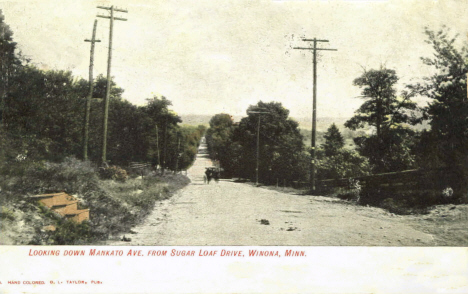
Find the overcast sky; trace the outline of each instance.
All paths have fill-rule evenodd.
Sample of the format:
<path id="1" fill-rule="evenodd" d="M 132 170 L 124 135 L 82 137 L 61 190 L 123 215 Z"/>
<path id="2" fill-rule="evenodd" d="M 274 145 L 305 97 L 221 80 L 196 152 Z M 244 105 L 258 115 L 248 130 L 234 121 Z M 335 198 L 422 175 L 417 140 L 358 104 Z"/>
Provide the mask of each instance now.
<path id="1" fill-rule="evenodd" d="M 350 117 L 363 101 L 355 98 L 360 92 L 351 82 L 362 73 L 362 68 L 377 68 L 382 64 L 397 71 L 402 85 L 427 74 L 428 70 L 418 58 L 432 55 L 431 47 L 425 43 L 424 26 L 437 30 L 446 25 L 464 41 L 468 30 L 468 1 L 458 0 L 385 1 L 315 0 L 258 1 L 254 0 L 220 1 L 211 0 L 181 1 L 136 0 L 128 1 L 88 1 L 74 0 L 6 1 L 0 0 L 0 6 L 22 52 L 41 68 L 70 70 L 77 76 L 88 77 L 90 43 L 82 41 L 91 37 L 92 27 L 96 14 L 107 14 L 105 10 L 97 9 L 97 5 L 114 6 L 127 9 L 129 13 L 116 13 L 116 16 L 128 18 L 128 22 L 116 21 L 114 25 L 114 35 L 112 73 L 118 85 L 125 89 L 124 97 L 135 104 L 142 105 L 146 99 L 156 95 L 164 95 L 173 102 L 173 109 L 180 114 L 213 114 L 224 112 L 242 116 L 248 106 L 259 101 L 278 101 L 291 110 L 292 117 L 311 117 L 312 70 L 311 53 L 291 49 L 292 46 L 307 46 L 299 37 L 329 39 L 330 43 L 321 43 L 322 48 L 335 48 L 339 51 L 322 51 L 318 65 L 318 117 Z M 102 41 L 96 48 L 95 74 L 106 74 L 109 20 L 98 17 L 98 36 Z"/>

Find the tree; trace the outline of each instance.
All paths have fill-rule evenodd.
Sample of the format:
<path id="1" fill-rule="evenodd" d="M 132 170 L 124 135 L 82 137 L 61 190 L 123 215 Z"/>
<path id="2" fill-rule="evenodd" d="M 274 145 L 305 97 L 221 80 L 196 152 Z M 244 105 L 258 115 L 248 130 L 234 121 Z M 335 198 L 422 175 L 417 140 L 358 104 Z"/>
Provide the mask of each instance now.
<path id="1" fill-rule="evenodd" d="M 413 91 L 404 91 L 397 97 L 395 88 L 398 78 L 395 71 L 382 67 L 378 70 L 365 70 L 361 76 L 354 80 L 354 85 L 359 86 L 362 90 L 362 98 L 366 100 L 356 112 L 356 115 L 346 122 L 345 126 L 353 130 L 363 128 L 367 125 L 376 128 L 375 139 L 372 137 L 367 137 L 356 138 L 355 142 L 359 145 L 361 143 L 372 144 L 371 148 L 374 154 L 370 158 L 376 172 L 390 171 L 395 164 L 384 161 L 389 158 L 387 155 L 392 152 L 391 143 L 390 139 L 397 135 L 406 133 L 409 129 L 405 125 L 418 123 L 421 119 L 416 116 L 417 106 L 411 99 L 414 95 Z"/>
<path id="2" fill-rule="evenodd" d="M 222 113 L 214 115 L 209 122 L 210 127 L 206 133 L 206 137 L 208 148 L 210 155 L 213 160 L 218 160 L 222 166 L 225 170 L 225 173 L 229 175 L 232 174 L 234 169 L 235 169 L 233 151 L 232 147 L 233 139 L 233 133 L 234 129 L 232 117 L 229 114 Z"/>
<path id="3" fill-rule="evenodd" d="M 5 103 L 8 110 L 5 114 L 5 127 L 8 132 L 29 143 L 27 145 L 34 147 L 42 146 L 41 155 L 51 160 L 59 160 L 67 156 L 76 155 L 80 145 L 81 140 L 83 97 L 80 92 L 79 81 L 75 80 L 71 73 L 67 71 L 43 71 L 33 66 L 25 66 L 17 73 L 12 81 L 12 85 Z"/>
<path id="4" fill-rule="evenodd" d="M 256 140 L 258 124 L 258 114 L 252 113 L 260 109 L 268 114 L 261 114 L 260 122 L 259 173 L 260 181 L 267 183 L 276 183 L 277 180 L 285 180 L 289 182 L 303 179 L 306 175 L 306 171 L 300 169 L 300 160 L 303 159 L 303 151 L 304 149 L 303 138 L 298 128 L 298 123 L 289 118 L 289 110 L 283 107 L 281 103 L 275 102 L 265 103 L 261 101 L 254 105 L 249 106 L 247 112 L 248 116 L 242 119 L 238 128 L 235 129 L 233 137 L 235 148 L 240 147 L 239 158 L 239 165 L 243 167 L 239 172 L 240 176 L 245 177 L 254 178 L 256 162 Z"/>
<path id="5" fill-rule="evenodd" d="M 5 101 L 7 95 L 10 89 L 12 76 L 14 75 L 16 71 L 20 68 L 21 64 L 20 58 L 18 56 L 15 52 L 16 51 L 17 43 L 13 41 L 13 33 L 9 26 L 5 22 L 4 16 L 0 8 L 0 126 L 1 128 L 4 122 L 4 114 L 6 106 Z"/>
<path id="6" fill-rule="evenodd" d="M 143 108 L 144 113 L 148 116 L 150 125 L 147 128 L 147 143 L 150 142 L 148 149 L 148 155 L 153 163 L 160 165 L 163 169 L 167 167 L 175 168 L 176 159 L 174 157 L 177 152 L 178 130 L 177 124 L 182 122 L 181 118 L 175 113 L 168 108 L 172 105 L 172 102 L 165 97 L 155 97 L 147 99 L 147 103 Z"/>
<path id="7" fill-rule="evenodd" d="M 448 28 L 444 27 L 437 32 L 425 29 L 427 37 L 426 43 L 430 44 L 435 52 L 432 58 L 421 58 L 424 64 L 434 69 L 434 74 L 423 78 L 422 82 L 414 84 L 411 88 L 431 100 L 424 110 L 425 119 L 429 120 L 431 128 L 422 134 L 420 151 L 424 154 L 421 163 L 426 166 L 437 167 L 442 165 L 447 166 L 454 166 L 468 163 L 468 108 L 466 75 L 468 70 L 468 47 L 457 48 L 457 36 L 453 36 Z"/>
<path id="8" fill-rule="evenodd" d="M 326 156 L 332 156 L 337 154 L 339 150 L 343 148 L 344 146 L 344 139 L 339 130 L 334 123 L 328 128 L 328 129 L 324 136 L 325 140 L 326 140 L 322 147 L 323 147 Z"/>

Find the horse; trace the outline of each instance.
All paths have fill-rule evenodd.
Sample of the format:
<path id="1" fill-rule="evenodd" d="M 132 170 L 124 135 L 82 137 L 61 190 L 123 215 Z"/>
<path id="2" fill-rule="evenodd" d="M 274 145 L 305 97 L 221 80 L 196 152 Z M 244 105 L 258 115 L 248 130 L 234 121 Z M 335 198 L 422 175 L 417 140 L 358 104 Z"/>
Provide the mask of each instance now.
<path id="1" fill-rule="evenodd" d="M 205 172 L 204 178 L 204 182 L 207 184 L 209 184 L 213 176 L 211 169 L 207 168 Z"/>

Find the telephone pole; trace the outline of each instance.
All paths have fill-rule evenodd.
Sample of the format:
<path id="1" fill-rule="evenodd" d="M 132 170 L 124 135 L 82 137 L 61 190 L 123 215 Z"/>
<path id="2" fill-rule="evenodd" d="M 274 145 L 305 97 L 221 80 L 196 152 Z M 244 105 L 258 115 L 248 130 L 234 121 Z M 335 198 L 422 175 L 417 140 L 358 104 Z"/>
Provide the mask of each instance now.
<path id="1" fill-rule="evenodd" d="M 107 136 L 107 130 L 108 112 L 110 95 L 111 81 L 111 71 L 112 51 L 113 29 L 113 24 L 114 20 L 128 21 L 127 19 L 116 17 L 114 15 L 114 11 L 122 12 L 124 13 L 128 13 L 128 11 L 123 9 L 114 8 L 114 6 L 108 7 L 101 6 L 97 6 L 97 8 L 106 10 L 110 11 L 110 16 L 101 15 L 97 15 L 97 17 L 105 18 L 110 20 L 109 40 L 108 55 L 107 79 L 106 94 L 104 104 L 103 130 L 102 153 L 102 159 L 101 157 L 102 164 L 106 163 Z"/>
<path id="2" fill-rule="evenodd" d="M 91 103 L 92 98 L 93 94 L 93 88 L 94 84 L 93 79 L 94 54 L 95 43 L 101 41 L 95 39 L 96 34 L 97 20 L 95 20 L 93 28 L 92 39 L 85 39 L 85 42 L 91 42 L 90 56 L 89 77 L 89 93 L 86 102 L 85 119 L 83 139 L 83 159 L 86 161 L 88 158 L 88 148 L 89 126 L 89 122 Z"/>
<path id="3" fill-rule="evenodd" d="M 156 143 L 157 151 L 158 165 L 161 166 L 160 152 L 159 147 L 159 133 L 158 135 L 159 131 L 157 124 L 156 127 Z"/>
<path id="4" fill-rule="evenodd" d="M 180 134 L 178 134 L 178 143 L 177 147 L 176 160 L 176 164 L 174 174 L 177 174 L 178 168 L 179 159 L 180 155 Z"/>
<path id="5" fill-rule="evenodd" d="M 255 109 L 261 111 L 249 111 L 248 114 L 258 114 L 257 130 L 256 143 L 256 167 L 255 171 L 256 175 L 256 186 L 260 185 L 259 184 L 259 159 L 260 153 L 259 155 L 260 132 L 261 114 L 270 114 L 270 112 L 268 111 L 264 111 L 267 109 Z"/>
<path id="6" fill-rule="evenodd" d="M 313 102 L 312 109 L 313 107 L 312 122 L 312 131 L 311 146 L 312 152 L 311 156 L 312 156 L 310 167 L 310 187 L 311 191 L 315 191 L 315 183 L 316 161 L 316 117 L 317 83 L 317 50 L 337 51 L 337 49 L 317 48 L 317 42 L 330 42 L 327 40 L 320 40 L 315 38 L 313 39 L 302 38 L 302 41 L 309 42 L 313 42 L 313 47 L 294 47 L 294 49 L 305 50 L 312 50 L 313 56 Z"/>

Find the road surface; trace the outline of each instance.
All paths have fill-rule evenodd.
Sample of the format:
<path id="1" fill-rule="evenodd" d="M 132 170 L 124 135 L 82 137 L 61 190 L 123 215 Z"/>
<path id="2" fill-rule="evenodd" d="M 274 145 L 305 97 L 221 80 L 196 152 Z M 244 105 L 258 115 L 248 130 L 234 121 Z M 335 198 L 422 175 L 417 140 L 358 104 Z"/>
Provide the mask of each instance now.
<path id="1" fill-rule="evenodd" d="M 129 242 L 109 241 L 108 245 L 278 245 L 377 246 L 424 246 L 445 245 L 421 225 L 421 219 L 413 216 L 400 216 L 389 213 L 379 208 L 358 206 L 348 202 L 327 197 L 297 195 L 230 181 L 213 182 L 208 185 L 203 183 L 204 168 L 212 165 L 206 153 L 206 145 L 202 144 L 194 165 L 187 173 L 193 182 L 172 197 L 157 204 L 154 210 L 144 223 L 134 228 L 135 234 L 127 235 L 133 240 Z"/>

